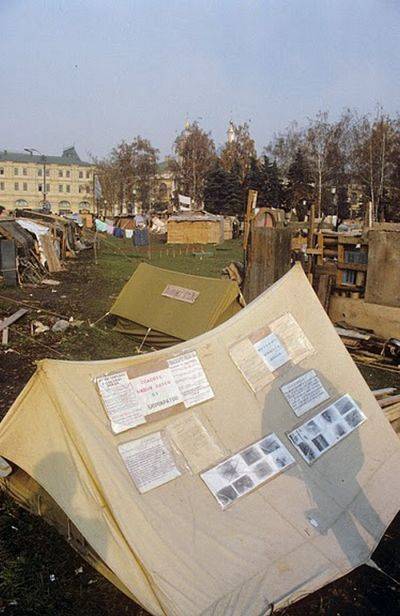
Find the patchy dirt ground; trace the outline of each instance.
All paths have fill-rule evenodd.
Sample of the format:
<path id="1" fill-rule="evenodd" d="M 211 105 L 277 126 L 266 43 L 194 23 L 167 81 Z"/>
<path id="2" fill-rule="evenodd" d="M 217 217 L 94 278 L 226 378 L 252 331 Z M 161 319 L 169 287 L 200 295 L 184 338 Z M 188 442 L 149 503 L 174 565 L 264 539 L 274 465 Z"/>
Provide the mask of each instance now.
<path id="1" fill-rule="evenodd" d="M 152 251 L 134 252 L 128 242 L 111 239 L 103 242 L 95 265 L 92 252 L 83 253 L 77 260 L 69 261 L 66 271 L 54 276 L 61 284 L 11 290 L 0 287 L 0 319 L 22 306 L 11 301 L 23 302 L 30 306 L 30 312 L 10 329 L 9 347 L 0 347 L 0 418 L 4 415 L 35 369 L 37 361 L 47 357 L 69 359 L 100 359 L 132 355 L 136 352 L 135 344 L 127 337 L 112 331 L 110 322 L 106 319 L 99 320 L 108 310 L 114 298 L 140 261 L 150 259 L 154 265 L 202 275 L 218 276 L 222 268 L 232 260 L 240 260 L 241 250 L 238 242 L 227 242 L 211 256 L 200 258 L 184 248 L 169 248 L 158 244 L 152 247 Z M 12 616 L 121 616 L 147 616 L 145 612 L 129 600 L 89 567 L 57 534 L 42 521 L 21 510 L 2 496 L 0 502 L 0 613 Z M 375 562 L 395 579 L 390 579 L 381 572 L 365 566 L 280 612 L 288 616 L 346 615 L 387 616 L 400 613 L 400 514 L 389 528 L 374 555 Z M 359 367 L 371 388 L 395 385 L 400 387 L 400 375 L 364 366 Z M 47 332 L 32 336 L 34 320 L 50 327 L 61 318 L 68 320 L 72 317 L 73 321 L 64 333 Z"/>

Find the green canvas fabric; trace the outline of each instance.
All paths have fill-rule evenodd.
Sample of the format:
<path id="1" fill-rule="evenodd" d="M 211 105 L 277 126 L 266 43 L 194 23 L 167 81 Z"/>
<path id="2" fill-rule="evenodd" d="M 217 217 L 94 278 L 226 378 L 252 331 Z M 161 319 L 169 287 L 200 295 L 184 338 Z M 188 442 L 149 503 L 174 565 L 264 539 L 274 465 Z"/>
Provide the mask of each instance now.
<path id="1" fill-rule="evenodd" d="M 151 328 L 158 337 L 160 333 L 172 339 L 187 340 L 206 332 L 230 317 L 241 309 L 239 298 L 240 291 L 237 283 L 229 280 L 201 277 L 155 267 L 146 263 L 141 263 L 123 289 L 109 312 L 118 318 L 116 329 L 134 335 L 141 335 L 141 328 Z M 168 284 L 196 291 L 200 294 L 192 304 L 162 295 Z"/>

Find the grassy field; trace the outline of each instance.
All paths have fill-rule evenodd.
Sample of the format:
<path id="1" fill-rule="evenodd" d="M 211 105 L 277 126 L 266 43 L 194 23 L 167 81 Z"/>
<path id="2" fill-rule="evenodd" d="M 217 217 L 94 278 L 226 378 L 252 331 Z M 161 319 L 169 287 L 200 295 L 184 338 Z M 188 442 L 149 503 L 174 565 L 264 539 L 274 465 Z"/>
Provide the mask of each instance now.
<path id="1" fill-rule="evenodd" d="M 13 326 L 10 332 L 10 349 L 0 348 L 0 416 L 5 414 L 9 406 L 35 370 L 37 360 L 47 357 L 70 359 L 102 359 L 135 354 L 136 346 L 129 338 L 112 330 L 111 324 L 106 318 L 91 326 L 107 312 L 119 291 L 141 261 L 147 261 L 157 266 L 204 276 L 219 277 L 222 269 L 232 261 L 242 261 L 242 250 L 239 241 L 230 241 L 217 248 L 203 249 L 211 254 L 199 255 L 201 248 L 172 246 L 156 243 L 150 249 L 134 249 L 129 241 L 106 238 L 101 241 L 96 265 L 92 251 L 83 252 L 79 258 L 68 262 L 66 271 L 55 276 L 61 283 L 57 286 L 25 287 L 21 289 L 0 289 L 0 317 L 14 312 L 17 306 L 10 300 L 23 301 L 32 307 L 28 315 Z M 0 503 L 0 613 L 12 616 L 145 616 L 144 612 L 98 575 L 50 528 L 41 520 L 33 517 L 3 497 Z M 400 613 L 399 587 L 376 571 L 363 567 L 352 574 L 285 610 L 286 616 L 349 615 L 386 615 Z M 376 554 L 376 561 L 395 578 L 400 578 L 400 525 L 396 521 L 386 534 Z M 50 332 L 31 337 L 31 322 L 38 321 L 50 326 L 58 317 L 48 312 L 83 322 L 78 328 L 70 327 L 63 335 Z M 393 384 L 400 386 L 400 377 L 395 381 L 392 374 L 363 367 L 363 373 L 368 382 L 375 387 Z"/>

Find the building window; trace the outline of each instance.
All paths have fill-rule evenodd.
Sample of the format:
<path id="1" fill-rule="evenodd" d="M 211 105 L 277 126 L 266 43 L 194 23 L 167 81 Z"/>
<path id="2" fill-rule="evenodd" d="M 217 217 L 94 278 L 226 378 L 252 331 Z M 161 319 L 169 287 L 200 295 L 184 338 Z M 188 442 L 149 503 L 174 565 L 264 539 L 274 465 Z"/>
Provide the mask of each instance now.
<path id="1" fill-rule="evenodd" d="M 63 170 L 58 170 L 58 177 L 63 177 Z"/>
<path id="2" fill-rule="evenodd" d="M 18 191 L 19 189 L 19 184 L 20 183 L 16 182 L 14 184 L 14 190 Z"/>
<path id="3" fill-rule="evenodd" d="M 69 178 L 70 178 L 70 170 L 67 170 L 66 173 L 66 177 Z"/>
<path id="4" fill-rule="evenodd" d="M 28 175 L 27 174 L 27 168 L 23 168 L 23 170 L 22 171 L 24 176 Z"/>
<path id="5" fill-rule="evenodd" d="M 4 169 L 2 166 L 0 169 L 0 175 L 4 175 Z"/>
<path id="6" fill-rule="evenodd" d="M 66 186 L 66 192 L 69 193 L 70 193 L 70 186 L 68 183 Z"/>
<path id="7" fill-rule="evenodd" d="M 79 171 L 79 178 L 83 178 L 83 171 Z"/>
<path id="8" fill-rule="evenodd" d="M 58 188 L 59 188 L 59 192 L 63 192 L 63 186 L 61 183 Z"/>
<path id="9" fill-rule="evenodd" d="M 41 192 L 42 192 L 43 188 L 42 184 L 38 184 L 38 191 Z"/>
<path id="10" fill-rule="evenodd" d="M 46 184 L 46 191 L 47 193 L 50 192 L 50 184 Z"/>
<path id="11" fill-rule="evenodd" d="M 90 177 L 90 171 L 87 171 L 86 174 L 86 178 L 89 179 Z"/>
<path id="12" fill-rule="evenodd" d="M 90 193 L 90 187 L 88 186 L 86 186 L 86 193 Z"/>
<path id="13" fill-rule="evenodd" d="M 27 182 L 24 182 L 23 185 L 23 190 L 26 191 L 28 190 L 28 187 Z"/>
<path id="14" fill-rule="evenodd" d="M 42 175 L 42 169 L 40 169 L 42 168 L 38 169 L 38 176 L 41 177 Z"/>
<path id="15" fill-rule="evenodd" d="M 50 170 L 48 169 L 46 169 L 46 177 L 49 177 L 50 175 Z"/>
<path id="16" fill-rule="evenodd" d="M 83 201 L 79 203 L 79 211 L 86 210 L 90 210 L 90 203 L 86 201 Z"/>
<path id="17" fill-rule="evenodd" d="M 60 215 L 62 213 L 68 214 L 71 210 L 71 206 L 69 201 L 60 201 L 59 204 L 59 211 Z"/>
<path id="18" fill-rule="evenodd" d="M 0 182 L 0 190 L 4 190 L 5 189 L 5 185 L 4 182 Z"/>
<path id="19" fill-rule="evenodd" d="M 83 186 L 79 186 L 79 193 L 82 193 L 84 188 Z"/>
<path id="20" fill-rule="evenodd" d="M 14 168 L 14 175 L 17 176 L 18 174 L 18 168 Z"/>
<path id="21" fill-rule="evenodd" d="M 26 208 L 28 206 L 28 202 L 24 199 L 18 199 L 15 203 L 15 204 L 17 207 Z"/>

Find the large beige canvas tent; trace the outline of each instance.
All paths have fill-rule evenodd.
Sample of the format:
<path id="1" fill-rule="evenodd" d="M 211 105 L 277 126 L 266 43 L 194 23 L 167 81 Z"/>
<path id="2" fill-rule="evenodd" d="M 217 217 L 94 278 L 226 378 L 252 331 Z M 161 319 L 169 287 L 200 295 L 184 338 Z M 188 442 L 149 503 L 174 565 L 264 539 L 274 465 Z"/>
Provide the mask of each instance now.
<path id="1" fill-rule="evenodd" d="M 400 506 L 400 443 L 334 329 L 301 270 L 296 268 L 235 316 L 212 331 L 172 348 L 136 357 L 96 362 L 43 361 L 0 425 L 0 455 L 21 469 L 2 481 L 11 491 L 17 483 L 25 485 L 25 496 L 46 516 L 44 501 L 38 498 L 37 483 L 49 494 L 95 552 L 98 565 L 151 614 L 174 616 L 256 616 L 291 602 L 346 574 L 368 559 Z M 151 415 L 140 415 L 141 404 L 119 420 L 126 422 L 119 433 L 110 423 L 113 407 L 101 404 L 99 377 L 111 373 L 125 374 L 129 391 L 139 374 L 154 378 L 161 366 L 177 366 L 174 359 L 196 352 L 209 385 L 192 389 L 198 403 L 187 408 L 181 403 Z M 147 444 L 162 436 L 170 444 L 169 457 L 148 463 L 153 450 Z M 128 449 L 144 443 L 142 464 L 126 455 Z M 156 480 L 158 471 L 166 473 L 168 481 L 157 486 L 145 482 Z M 270 477 L 256 486 L 251 486 L 251 478 Z M 213 480 L 229 484 L 221 489 L 212 486 Z M 139 424 L 126 430 L 133 416 Z M 124 383 L 114 375 L 109 383 Z M 250 468 L 244 476 L 242 466 Z"/>
<path id="2" fill-rule="evenodd" d="M 124 287 L 110 310 L 111 314 L 117 317 L 116 330 L 131 335 L 140 342 L 145 338 L 147 346 L 157 348 L 166 347 L 197 336 L 215 327 L 228 319 L 241 309 L 240 290 L 236 282 L 226 279 L 217 279 L 191 275 L 155 267 L 146 263 L 141 263 Z"/>

